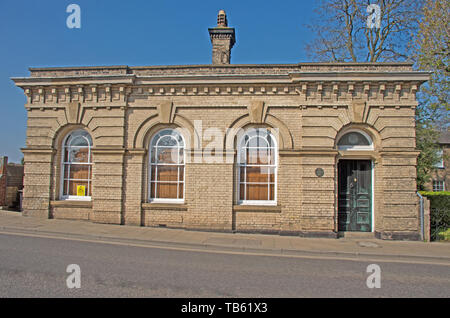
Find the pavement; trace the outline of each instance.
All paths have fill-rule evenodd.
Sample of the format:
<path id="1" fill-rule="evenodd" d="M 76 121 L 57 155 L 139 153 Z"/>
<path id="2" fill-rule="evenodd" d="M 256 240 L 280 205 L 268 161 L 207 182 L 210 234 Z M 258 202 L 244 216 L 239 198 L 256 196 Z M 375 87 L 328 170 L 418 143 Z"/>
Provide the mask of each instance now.
<path id="1" fill-rule="evenodd" d="M 183 249 L 199 251 L 289 256 L 322 258 L 357 259 L 361 258 L 391 261 L 436 263 L 450 265 L 450 243 L 445 242 L 390 241 L 377 239 L 370 233 L 349 233 L 343 238 L 336 239 L 328 238 L 309 238 L 263 234 L 226 233 L 195 231 L 180 229 L 159 228 L 119 225 L 101 224 L 84 221 L 53 219 L 45 219 L 22 216 L 21 212 L 0 211 L 0 233 L 4 234 L 34 236 L 117 244 L 162 248 Z"/>

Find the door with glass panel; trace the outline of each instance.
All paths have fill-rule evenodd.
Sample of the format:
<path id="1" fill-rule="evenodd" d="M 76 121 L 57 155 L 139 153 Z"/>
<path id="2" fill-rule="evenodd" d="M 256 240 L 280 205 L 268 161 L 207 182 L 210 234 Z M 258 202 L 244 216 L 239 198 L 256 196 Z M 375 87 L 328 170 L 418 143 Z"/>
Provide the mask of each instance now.
<path id="1" fill-rule="evenodd" d="M 371 161 L 367 160 L 340 160 L 338 164 L 338 227 L 339 231 L 371 232 L 372 228 L 372 174 Z"/>

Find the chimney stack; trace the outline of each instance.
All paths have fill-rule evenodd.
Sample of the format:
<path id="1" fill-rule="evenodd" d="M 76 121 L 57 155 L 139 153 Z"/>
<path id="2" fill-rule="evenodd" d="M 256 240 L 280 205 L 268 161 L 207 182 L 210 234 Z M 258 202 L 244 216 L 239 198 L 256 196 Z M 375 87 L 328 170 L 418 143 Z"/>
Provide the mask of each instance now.
<path id="1" fill-rule="evenodd" d="M 212 55 L 212 65 L 221 65 L 230 64 L 231 54 L 231 50 L 235 43 L 235 28 L 229 28 L 228 25 L 226 14 L 224 10 L 220 10 L 218 14 L 217 21 L 217 27 L 213 28 L 209 28 L 210 39 L 213 46 Z"/>

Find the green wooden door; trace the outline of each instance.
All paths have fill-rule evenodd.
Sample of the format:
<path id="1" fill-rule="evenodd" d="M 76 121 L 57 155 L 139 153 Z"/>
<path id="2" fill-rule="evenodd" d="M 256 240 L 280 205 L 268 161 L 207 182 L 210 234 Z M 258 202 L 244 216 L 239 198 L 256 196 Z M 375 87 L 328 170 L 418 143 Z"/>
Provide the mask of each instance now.
<path id="1" fill-rule="evenodd" d="M 340 160 L 338 166 L 338 225 L 339 231 L 348 231 L 371 232 L 372 224 L 372 213 L 371 209 L 372 203 L 372 198 L 371 161 L 365 160 Z"/>

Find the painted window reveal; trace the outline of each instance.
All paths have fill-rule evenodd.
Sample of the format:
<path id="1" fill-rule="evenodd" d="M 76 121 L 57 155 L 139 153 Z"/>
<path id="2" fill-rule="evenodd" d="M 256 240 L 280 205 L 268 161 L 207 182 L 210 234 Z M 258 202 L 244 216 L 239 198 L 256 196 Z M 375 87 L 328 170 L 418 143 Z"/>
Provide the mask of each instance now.
<path id="1" fill-rule="evenodd" d="M 63 153 L 62 182 L 62 199 L 89 199 L 92 195 L 92 137 L 84 130 L 77 130 L 70 133 L 65 139 Z"/>
<path id="2" fill-rule="evenodd" d="M 339 140 L 337 145 L 339 150 L 373 150 L 373 144 L 371 138 L 367 134 L 357 131 L 350 131 L 342 136 Z"/>
<path id="3" fill-rule="evenodd" d="M 173 129 L 163 129 L 156 134 L 152 139 L 150 146 L 150 170 L 149 199 L 152 201 L 164 200 L 177 201 L 184 201 L 184 183 L 185 161 L 185 144 L 182 135 L 177 131 Z"/>
<path id="4" fill-rule="evenodd" d="M 242 138 L 239 144 L 238 154 L 239 192 L 239 203 L 244 204 L 253 204 L 276 203 L 277 158 L 277 149 L 276 142 L 270 131 L 264 128 L 250 129 Z"/>

